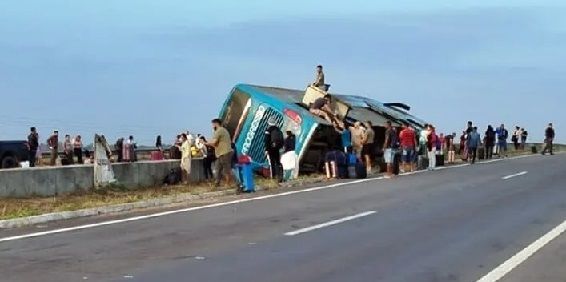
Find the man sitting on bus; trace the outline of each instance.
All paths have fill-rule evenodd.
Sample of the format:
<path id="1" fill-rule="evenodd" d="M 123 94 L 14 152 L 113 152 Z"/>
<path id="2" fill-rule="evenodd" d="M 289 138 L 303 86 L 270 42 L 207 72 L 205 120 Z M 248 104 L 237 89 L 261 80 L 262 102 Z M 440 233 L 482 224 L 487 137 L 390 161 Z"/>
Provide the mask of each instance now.
<path id="1" fill-rule="evenodd" d="M 330 109 L 331 95 L 327 93 L 324 97 L 316 99 L 311 105 L 310 112 L 318 116 L 323 118 L 336 127 L 343 128 L 343 124 L 334 114 L 331 108 Z"/>

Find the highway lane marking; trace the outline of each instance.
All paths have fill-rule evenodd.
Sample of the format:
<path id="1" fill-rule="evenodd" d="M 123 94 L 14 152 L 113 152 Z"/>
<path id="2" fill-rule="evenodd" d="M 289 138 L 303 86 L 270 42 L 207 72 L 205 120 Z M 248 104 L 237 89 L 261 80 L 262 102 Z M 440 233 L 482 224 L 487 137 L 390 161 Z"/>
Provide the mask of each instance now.
<path id="1" fill-rule="evenodd" d="M 494 282 L 499 280 L 518 266 L 546 245 L 566 231 L 566 220 L 550 231 L 527 247 L 519 252 L 509 259 L 486 275 L 476 282 Z"/>
<path id="2" fill-rule="evenodd" d="M 170 215 L 188 212 L 206 209 L 227 206 L 242 203 L 255 201 L 279 197 L 287 196 L 295 194 L 310 192 L 355 184 L 385 179 L 383 177 L 379 177 L 375 178 L 371 178 L 363 179 L 347 182 L 336 183 L 325 186 L 321 186 L 298 190 L 250 198 L 240 199 L 232 201 L 182 209 L 162 212 L 122 219 L 106 221 L 97 223 L 81 225 L 72 227 L 56 229 L 47 231 L 37 232 L 14 236 L 0 238 L 0 243 L 4 242 L 13 241 L 55 234 L 88 229 L 105 226 L 123 223 L 138 221 L 152 218 L 156 218 Z"/>
<path id="3" fill-rule="evenodd" d="M 508 180 L 512 178 L 520 176 L 525 175 L 529 172 L 527 171 L 523 171 L 515 174 L 509 175 L 502 177 L 503 180 Z"/>
<path id="4" fill-rule="evenodd" d="M 287 196 L 300 193 L 312 192 L 321 190 L 356 184 L 372 181 L 383 180 L 385 177 L 378 177 L 376 178 L 369 178 L 346 182 L 337 183 L 325 186 L 321 186 L 304 189 L 285 192 L 277 194 L 266 195 L 257 197 L 241 199 L 231 201 L 195 207 L 181 209 L 134 217 L 116 220 L 113 220 L 90 224 L 81 225 L 72 227 L 51 230 L 20 235 L 0 238 L 0 243 L 50 235 L 94 228 L 111 225 L 137 221 L 188 212 L 212 208 L 238 204 L 248 202 L 262 200 L 272 198 Z M 461 164 L 444 168 L 447 169 L 451 169 L 465 167 L 470 164 Z M 413 173 L 407 174 L 407 176 L 419 173 L 424 173 L 429 171 L 424 170 Z"/>
<path id="5" fill-rule="evenodd" d="M 294 231 L 288 232 L 283 235 L 287 236 L 294 236 L 305 233 L 315 230 L 335 225 L 349 221 L 368 216 L 377 213 L 376 211 L 367 211 L 365 212 L 350 216 L 320 224 L 305 228 L 299 229 Z"/>

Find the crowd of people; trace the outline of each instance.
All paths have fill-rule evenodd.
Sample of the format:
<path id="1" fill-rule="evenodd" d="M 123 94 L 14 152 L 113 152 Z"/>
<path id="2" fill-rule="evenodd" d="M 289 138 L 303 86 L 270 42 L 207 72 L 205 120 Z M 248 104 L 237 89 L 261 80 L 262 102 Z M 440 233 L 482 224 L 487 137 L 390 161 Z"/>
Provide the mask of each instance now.
<path id="1" fill-rule="evenodd" d="M 323 67 L 319 65 L 316 69 L 316 79 L 311 85 L 325 92 L 324 96 L 316 99 L 309 107 L 309 112 L 326 120 L 333 125 L 337 133 L 337 140 L 328 140 L 328 149 L 325 155 L 324 169 L 328 178 L 352 177 L 374 173 L 376 156 L 382 157 L 386 172 L 385 178 L 391 178 L 398 173 L 414 171 L 420 167 L 435 170 L 438 161 L 444 163 L 445 157 L 449 164 L 455 163 L 457 153 L 462 160 L 473 164 L 479 158 L 492 159 L 495 153 L 500 157 L 507 157 L 509 137 L 516 150 L 524 150 L 529 134 L 524 128 L 517 126 L 511 135 L 503 123 L 495 129 L 489 124 L 482 138 L 478 128 L 470 120 L 460 136 L 459 146 L 456 145 L 456 133 L 446 135 L 442 133 L 438 134 L 436 127 L 428 123 L 420 130 L 408 123 L 400 125 L 394 124 L 390 121 L 377 127 L 370 121 L 357 121 L 352 124 L 338 118 L 331 106 L 333 97 L 327 92 L 330 85 L 325 84 Z M 180 159 L 181 182 L 187 184 L 191 178 L 193 158 L 202 158 L 205 179 L 212 181 L 217 188 L 223 182 L 229 186 L 237 186 L 240 192 L 242 188 L 241 181 L 235 167 L 239 160 L 229 132 L 218 118 L 211 121 L 213 132 L 212 137 L 209 141 L 202 134 L 193 135 L 188 132 L 178 134 L 169 152 L 169 159 Z M 284 135 L 275 118 L 270 118 L 264 136 L 265 155 L 270 165 L 270 177 L 283 182 L 285 171 L 298 170 L 295 152 L 296 138 L 291 130 Z M 62 164 L 82 163 L 92 163 L 92 157 L 89 152 L 84 150 L 81 136 L 65 135 L 62 145 L 63 153 Z M 125 139 L 119 137 L 114 146 L 118 162 L 137 162 L 137 145 L 132 135 Z M 30 167 L 34 167 L 37 159 L 41 154 L 39 147 L 39 135 L 36 128 L 32 126 L 28 138 Z M 46 141 L 50 151 L 50 165 L 55 165 L 59 155 L 59 131 L 54 131 Z M 552 124 L 549 124 L 545 132 L 545 144 L 541 154 L 553 153 L 553 142 L 555 134 Z M 152 155 L 152 159 L 164 159 L 164 150 L 161 136 L 157 136 L 155 146 L 157 150 L 156 155 Z M 376 131 L 378 127 L 385 129 L 383 138 L 376 138 Z M 355 171 L 349 171 L 348 167 L 355 167 Z M 377 139 L 384 141 L 381 145 L 377 143 Z M 211 168 L 215 166 L 215 175 Z"/>

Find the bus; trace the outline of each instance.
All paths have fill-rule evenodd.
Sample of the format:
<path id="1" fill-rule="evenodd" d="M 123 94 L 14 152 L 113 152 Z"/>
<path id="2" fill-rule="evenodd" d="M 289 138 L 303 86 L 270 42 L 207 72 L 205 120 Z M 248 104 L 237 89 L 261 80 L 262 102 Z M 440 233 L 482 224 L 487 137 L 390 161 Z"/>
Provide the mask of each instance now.
<path id="1" fill-rule="evenodd" d="M 245 84 L 237 84 L 228 95 L 219 115 L 224 127 L 228 130 L 239 154 L 247 155 L 251 158 L 254 169 L 259 170 L 269 168 L 264 146 L 264 133 L 268 126 L 268 120 L 274 116 L 278 127 L 284 132 L 291 131 L 296 137 L 296 145 L 295 149 L 301 173 L 307 173 L 319 171 L 322 165 L 325 153 L 333 147 L 340 139 L 340 133 L 327 121 L 313 114 L 309 110 L 310 104 L 318 97 L 322 97 L 327 93 L 314 87 L 309 87 L 305 90 L 297 90 L 274 87 Z M 348 124 L 352 124 L 357 121 L 372 121 L 376 135 L 376 152 L 381 149 L 379 145 L 383 143 L 385 130 L 384 125 L 387 120 L 391 121 L 394 126 L 400 126 L 404 123 L 409 123 L 419 130 L 425 122 L 409 114 L 406 106 L 402 111 L 396 108 L 405 105 L 400 103 L 384 104 L 372 99 L 360 96 L 332 94 L 332 106 L 336 116 Z"/>

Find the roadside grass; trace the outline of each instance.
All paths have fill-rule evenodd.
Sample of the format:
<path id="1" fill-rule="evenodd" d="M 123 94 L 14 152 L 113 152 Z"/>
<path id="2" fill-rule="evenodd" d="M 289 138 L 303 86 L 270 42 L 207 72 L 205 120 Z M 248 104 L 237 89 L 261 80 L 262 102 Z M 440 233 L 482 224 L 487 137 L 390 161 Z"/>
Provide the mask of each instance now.
<path id="1" fill-rule="evenodd" d="M 96 190 L 87 191 L 52 197 L 7 198 L 0 199 L 0 220 L 32 216 L 55 212 L 70 211 L 120 204 L 131 203 L 188 193 L 195 195 L 200 195 L 204 193 L 212 191 L 212 185 L 205 183 L 198 184 L 167 186 L 160 187 L 133 189 L 126 189 L 122 187 L 112 187 Z"/>
<path id="2" fill-rule="evenodd" d="M 212 183 L 204 182 L 187 185 L 179 185 L 132 189 L 128 189 L 122 186 L 118 185 L 96 190 L 85 191 L 51 197 L 42 197 L 34 196 L 26 198 L 4 198 L 0 199 L 0 220 L 40 215 L 54 212 L 71 211 L 121 204 L 133 203 L 148 200 L 175 196 L 189 193 L 193 195 L 202 195 L 208 192 L 217 191 L 227 191 L 234 190 L 234 188 L 225 188 L 213 189 Z M 255 177 L 255 185 L 266 191 L 275 191 L 281 187 L 276 181 L 259 177 Z M 292 180 L 301 183 L 306 180 L 314 179 L 317 175 L 301 175 L 298 179 Z"/>

